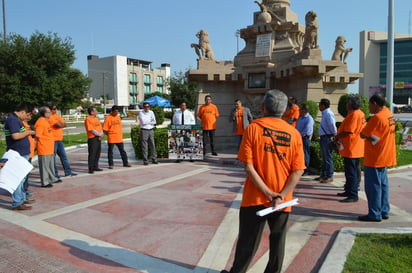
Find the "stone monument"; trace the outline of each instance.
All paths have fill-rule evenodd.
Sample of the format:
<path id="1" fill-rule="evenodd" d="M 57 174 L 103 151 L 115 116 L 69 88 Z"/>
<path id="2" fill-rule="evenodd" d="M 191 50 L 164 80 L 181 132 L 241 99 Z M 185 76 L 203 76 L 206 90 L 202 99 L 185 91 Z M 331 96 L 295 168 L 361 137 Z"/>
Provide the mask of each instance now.
<path id="1" fill-rule="evenodd" d="M 261 116 L 261 108 L 262 96 L 267 90 L 276 89 L 284 91 L 287 95 L 296 97 L 299 103 L 308 100 L 318 101 L 322 98 L 328 98 L 331 102 L 331 109 L 337 114 L 337 103 L 340 96 L 347 93 L 347 85 L 353 83 L 363 75 L 359 73 L 349 73 L 345 62 L 346 56 L 352 49 L 345 49 L 343 45 L 346 40 L 340 35 L 335 43 L 337 52 L 333 54 L 332 60 L 323 60 L 321 50 L 317 42 L 318 32 L 318 17 L 315 11 L 309 11 L 305 17 L 305 26 L 299 24 L 297 15 L 290 9 L 290 0 L 262 0 L 262 2 L 255 1 L 261 10 L 253 13 L 253 24 L 240 30 L 240 36 L 245 42 L 245 47 L 235 56 L 233 61 L 217 61 L 213 58 L 204 57 L 197 48 L 201 47 L 200 36 L 198 45 L 192 44 L 198 56 L 197 69 L 189 70 L 188 74 L 189 80 L 197 82 L 199 90 L 198 105 L 203 104 L 205 95 L 212 95 L 214 104 L 218 106 L 221 115 L 218 121 L 216 133 L 216 144 L 219 149 L 219 142 L 226 147 L 233 142 L 234 138 L 229 126 L 228 115 L 235 99 L 240 99 L 246 107 L 250 108 L 255 118 Z M 343 118 L 337 116 L 337 121 Z"/>

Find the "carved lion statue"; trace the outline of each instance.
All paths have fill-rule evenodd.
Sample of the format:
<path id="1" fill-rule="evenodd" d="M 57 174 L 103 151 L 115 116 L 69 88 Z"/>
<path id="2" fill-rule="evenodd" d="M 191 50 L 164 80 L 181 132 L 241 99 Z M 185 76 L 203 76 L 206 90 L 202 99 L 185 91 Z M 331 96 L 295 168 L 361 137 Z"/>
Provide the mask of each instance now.
<path id="1" fill-rule="evenodd" d="M 208 60 L 215 60 L 215 58 L 214 54 L 210 45 L 209 36 L 208 32 L 205 30 L 200 30 L 200 31 L 196 33 L 196 37 L 200 40 L 198 44 L 191 44 L 191 47 L 195 49 L 195 51 L 199 58 L 199 60 L 207 59 Z"/>
<path id="2" fill-rule="evenodd" d="M 318 46 L 317 42 L 318 36 L 318 29 L 319 27 L 318 22 L 317 15 L 315 11 L 308 11 L 305 17 L 305 23 L 306 25 L 305 30 L 304 43 L 303 48 L 310 48 L 310 49 L 319 47 Z"/>
<path id="3" fill-rule="evenodd" d="M 335 42 L 335 49 L 332 56 L 332 60 L 343 61 L 341 62 L 346 63 L 345 61 L 347 57 L 347 56 L 352 50 L 352 48 L 349 48 L 345 49 L 344 45 L 346 41 L 345 37 L 343 36 L 338 36 Z"/>

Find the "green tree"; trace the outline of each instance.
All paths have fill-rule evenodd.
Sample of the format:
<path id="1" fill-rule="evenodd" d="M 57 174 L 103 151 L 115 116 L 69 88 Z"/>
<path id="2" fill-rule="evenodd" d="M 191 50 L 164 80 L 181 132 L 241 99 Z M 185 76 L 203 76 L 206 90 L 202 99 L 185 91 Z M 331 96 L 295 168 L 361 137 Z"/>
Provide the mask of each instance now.
<path id="1" fill-rule="evenodd" d="M 187 102 L 186 103 L 188 109 L 193 109 L 196 107 L 197 89 L 197 83 L 193 82 L 188 82 L 187 78 L 183 72 L 173 74 L 175 75 L 170 79 L 171 95 L 171 101 L 173 105 L 178 106 L 183 102 Z"/>
<path id="2" fill-rule="evenodd" d="M 25 38 L 17 34 L 8 35 L 6 42 L 0 41 L 0 95 L 2 99 L 0 102 L 0 111 L 7 112 L 16 104 L 23 102 L 31 103 L 35 106 L 40 106 L 52 103 L 57 105 L 62 109 L 67 108 L 74 103 L 80 103 L 81 98 L 84 98 L 91 82 L 80 70 L 71 67 L 75 59 L 75 52 L 70 38 L 62 39 L 55 34 L 44 34 L 36 32 L 29 38 Z"/>

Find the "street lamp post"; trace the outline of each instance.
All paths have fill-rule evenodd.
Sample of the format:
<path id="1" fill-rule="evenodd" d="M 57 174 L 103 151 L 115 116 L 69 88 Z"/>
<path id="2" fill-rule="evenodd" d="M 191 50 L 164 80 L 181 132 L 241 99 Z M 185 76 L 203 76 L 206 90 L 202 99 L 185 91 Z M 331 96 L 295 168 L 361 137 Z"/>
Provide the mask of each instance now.
<path id="1" fill-rule="evenodd" d="M 394 0 L 389 0 L 388 15 L 388 28 L 387 51 L 387 66 L 386 89 L 386 96 L 390 106 L 390 109 L 393 110 L 393 99 L 394 71 Z"/>
<path id="2" fill-rule="evenodd" d="M 5 7 L 5 0 L 2 0 L 2 6 L 3 22 L 3 34 L 4 42 L 6 42 L 6 22 Z"/>

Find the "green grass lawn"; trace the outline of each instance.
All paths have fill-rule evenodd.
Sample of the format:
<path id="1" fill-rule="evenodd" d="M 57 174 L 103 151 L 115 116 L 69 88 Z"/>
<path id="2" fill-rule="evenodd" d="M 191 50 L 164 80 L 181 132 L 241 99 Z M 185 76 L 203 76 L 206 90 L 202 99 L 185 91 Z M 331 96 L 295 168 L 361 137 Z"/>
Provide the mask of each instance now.
<path id="1" fill-rule="evenodd" d="M 412 234 L 358 234 L 356 237 L 355 242 L 347 258 L 344 268 L 343 273 L 361 273 L 365 272 L 384 273 L 389 273 L 412 272 Z"/>

